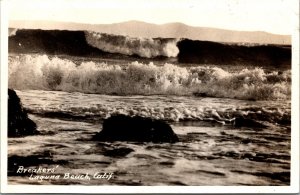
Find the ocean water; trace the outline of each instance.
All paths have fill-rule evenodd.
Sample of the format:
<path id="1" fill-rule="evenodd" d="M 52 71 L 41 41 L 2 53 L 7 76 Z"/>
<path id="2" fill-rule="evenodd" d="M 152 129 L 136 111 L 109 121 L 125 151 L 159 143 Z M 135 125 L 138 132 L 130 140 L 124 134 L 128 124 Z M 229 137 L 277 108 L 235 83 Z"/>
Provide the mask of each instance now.
<path id="1" fill-rule="evenodd" d="M 37 125 L 40 134 L 18 138 L 8 138 L 8 184 L 103 185 L 246 185 L 290 185 L 291 101 L 291 70 L 260 66 L 228 65 L 167 63 L 163 61 L 148 62 L 142 60 L 136 61 L 121 59 L 101 59 L 64 56 L 54 56 L 42 54 L 9 54 L 9 87 L 15 89 L 30 117 Z M 179 143 L 98 142 L 91 139 L 102 127 L 103 120 L 113 114 L 137 115 L 163 120 L 169 123 L 179 138 Z M 30 168 L 53 168 L 55 173 L 33 174 L 21 174 L 16 172 L 19 166 Z M 105 173 L 112 176 L 110 179 L 95 177 Z M 75 175 L 83 175 L 88 178 L 75 178 Z M 67 178 L 66 174 L 74 175 L 73 179 Z"/>

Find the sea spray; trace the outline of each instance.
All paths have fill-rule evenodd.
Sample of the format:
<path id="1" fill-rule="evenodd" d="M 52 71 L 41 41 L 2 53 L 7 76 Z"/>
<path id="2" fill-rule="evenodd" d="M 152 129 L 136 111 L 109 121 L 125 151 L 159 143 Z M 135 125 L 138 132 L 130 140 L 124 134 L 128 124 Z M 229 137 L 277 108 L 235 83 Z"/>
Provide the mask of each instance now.
<path id="1" fill-rule="evenodd" d="M 159 56 L 172 57 L 176 57 L 180 50 L 177 47 L 177 39 L 164 39 L 142 38 L 130 37 L 126 36 L 106 34 L 103 33 L 91 32 L 86 31 L 85 33 L 86 39 L 88 44 L 101 50 L 112 53 L 118 53 L 128 55 L 137 55 L 141 57 L 151 58 Z"/>
<path id="2" fill-rule="evenodd" d="M 9 27 L 8 32 L 9 37 L 14 36 L 15 36 L 18 30 L 17 28 L 10 28 Z"/>
<path id="3" fill-rule="evenodd" d="M 162 66 L 158 66 L 153 63 L 146 64 L 137 62 L 133 62 L 126 65 L 111 65 L 91 61 L 82 63 L 77 65 L 70 60 L 63 59 L 56 57 L 50 58 L 46 55 L 20 55 L 18 56 L 9 56 L 9 87 L 17 89 L 30 89 L 53 90 L 114 95 L 151 95 L 155 94 L 168 95 L 181 95 L 188 96 L 193 95 L 241 99 L 264 100 L 290 99 L 291 87 L 291 70 L 267 72 L 261 68 L 245 69 L 240 71 L 230 72 L 218 67 L 211 66 L 181 67 L 173 64 L 167 63 Z"/>

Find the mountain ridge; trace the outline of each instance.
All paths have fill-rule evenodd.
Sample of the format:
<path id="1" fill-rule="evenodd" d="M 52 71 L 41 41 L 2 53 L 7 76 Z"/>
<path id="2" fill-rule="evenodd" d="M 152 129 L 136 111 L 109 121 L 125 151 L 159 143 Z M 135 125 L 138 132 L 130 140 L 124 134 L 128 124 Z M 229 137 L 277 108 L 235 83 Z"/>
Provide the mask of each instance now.
<path id="1" fill-rule="evenodd" d="M 156 38 L 156 37 L 167 38 L 185 38 L 194 40 L 235 43 L 246 43 L 269 44 L 291 45 L 291 35 L 279 35 L 261 31 L 244 31 L 228 30 L 216 28 L 200 27 L 190 26 L 183 23 L 177 22 L 162 24 L 155 24 L 134 20 L 130 21 L 108 24 L 86 24 L 70 22 L 38 21 L 10 21 L 10 28 L 31 29 L 42 29 L 49 30 L 53 29 L 62 30 L 84 30 L 119 35 L 135 37 Z"/>

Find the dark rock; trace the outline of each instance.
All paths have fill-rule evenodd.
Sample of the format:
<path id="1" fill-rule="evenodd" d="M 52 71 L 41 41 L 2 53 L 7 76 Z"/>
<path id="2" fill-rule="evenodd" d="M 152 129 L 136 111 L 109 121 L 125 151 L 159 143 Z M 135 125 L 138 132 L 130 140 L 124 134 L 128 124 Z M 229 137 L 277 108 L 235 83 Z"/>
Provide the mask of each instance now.
<path id="1" fill-rule="evenodd" d="M 173 131 L 171 127 L 166 122 L 159 120 L 155 120 L 148 118 L 137 116 L 132 117 L 123 115 L 114 115 L 109 118 L 104 120 L 103 125 L 102 131 L 97 134 L 93 139 L 100 141 L 123 141 L 146 142 L 168 142 L 173 143 L 179 141 L 177 135 Z"/>
<path id="2" fill-rule="evenodd" d="M 36 125 L 32 120 L 28 118 L 28 116 L 21 103 L 20 99 L 17 95 L 15 91 L 11 89 L 8 89 L 8 137 L 17 137 L 37 134 L 38 132 L 36 129 Z"/>
<path id="3" fill-rule="evenodd" d="M 261 128 L 266 128 L 267 126 L 263 124 L 252 119 L 242 118 L 244 117 L 239 117 L 235 119 L 234 124 L 235 127 L 246 127 Z"/>

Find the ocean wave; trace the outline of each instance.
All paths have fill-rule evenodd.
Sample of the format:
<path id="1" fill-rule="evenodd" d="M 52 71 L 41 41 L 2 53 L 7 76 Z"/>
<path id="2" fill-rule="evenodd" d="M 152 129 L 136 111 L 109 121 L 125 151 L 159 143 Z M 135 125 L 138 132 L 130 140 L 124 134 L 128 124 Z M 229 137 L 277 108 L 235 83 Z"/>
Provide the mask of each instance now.
<path id="1" fill-rule="evenodd" d="M 9 27 L 8 32 L 9 37 L 14 36 L 15 36 L 18 30 L 17 28 L 10 28 Z"/>
<path id="2" fill-rule="evenodd" d="M 146 64 L 135 62 L 124 65 L 109 65 L 105 63 L 89 62 L 83 62 L 78 66 L 73 61 L 55 57 L 51 59 L 46 55 L 19 55 L 19 56 L 9 56 L 9 87 L 16 89 L 28 89 L 57 90 L 69 92 L 75 92 L 92 93 L 114 95 L 151 95 L 155 94 L 170 95 L 183 95 L 188 96 L 193 95 L 214 97 L 244 99 L 263 100 L 290 99 L 291 89 L 291 70 L 267 72 L 260 68 L 246 69 L 236 72 L 229 72 L 221 68 L 212 66 L 182 67 L 167 63 L 162 66 L 159 66 L 152 63 Z"/>
<path id="3" fill-rule="evenodd" d="M 274 45 L 270 44 L 264 45 L 257 44 L 249 45 L 245 45 L 238 43 L 221 43 L 208 41 L 192 40 L 184 38 L 151 38 L 133 37 L 100 33 L 89 31 L 46 30 L 34 29 L 9 29 L 10 32 L 8 49 L 10 53 L 27 54 L 37 53 L 51 55 L 64 55 L 86 57 L 108 58 L 112 59 L 129 58 L 138 60 L 142 60 L 146 58 L 164 62 L 177 62 L 187 64 L 197 64 L 234 65 L 239 66 L 240 64 L 252 66 L 273 67 L 291 68 L 291 45 Z"/>
<path id="4" fill-rule="evenodd" d="M 151 58 L 160 56 L 171 57 L 176 57 L 179 52 L 177 45 L 177 39 L 164 39 L 142 38 L 135 38 L 126 36 L 106 34 L 104 33 L 90 32 L 86 31 L 85 36 L 88 44 L 101 50 L 112 53 L 118 53 L 128 55 L 137 55 L 141 57 Z"/>

